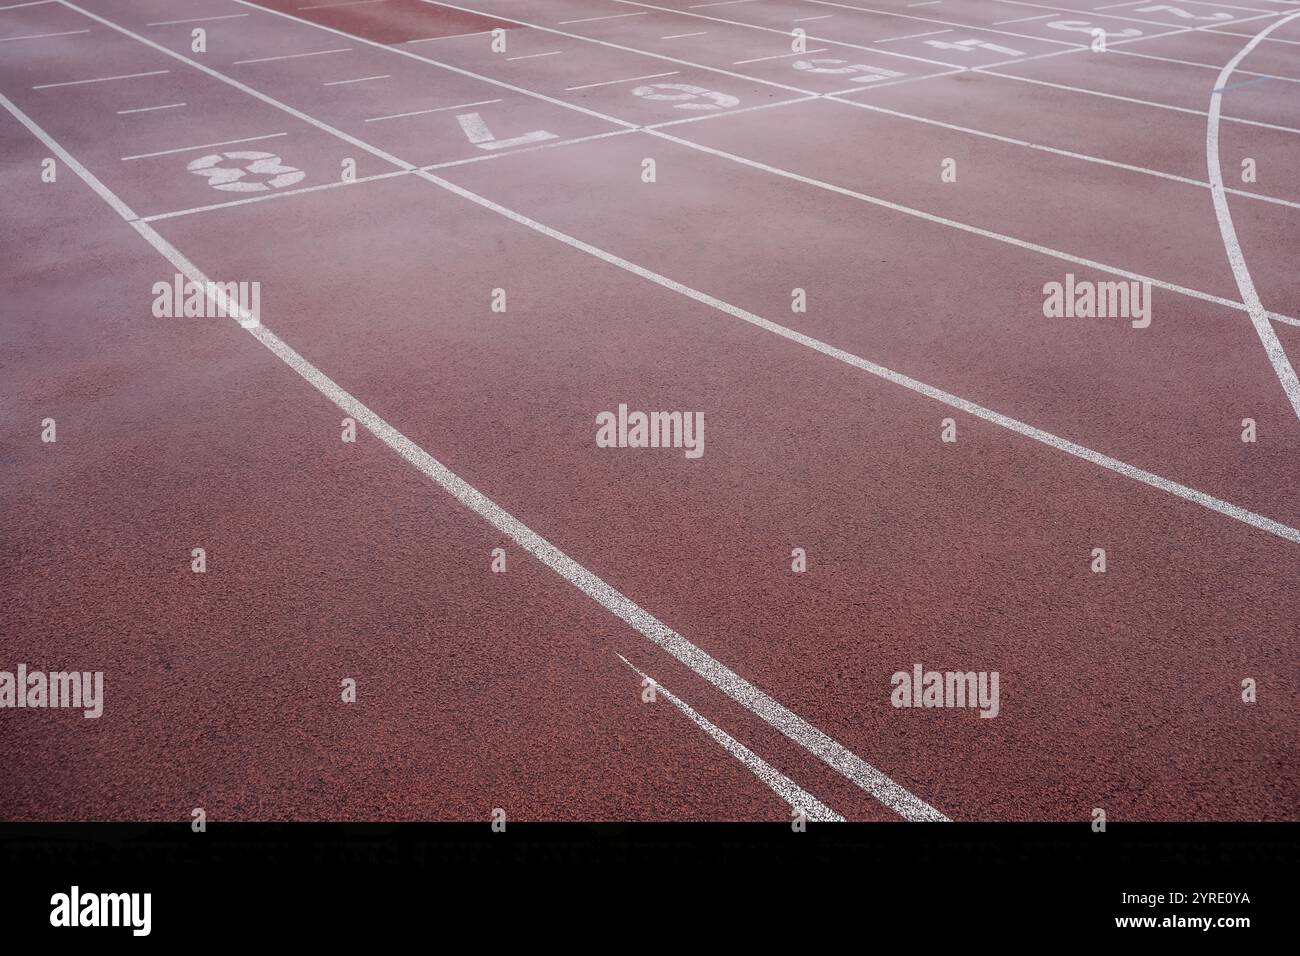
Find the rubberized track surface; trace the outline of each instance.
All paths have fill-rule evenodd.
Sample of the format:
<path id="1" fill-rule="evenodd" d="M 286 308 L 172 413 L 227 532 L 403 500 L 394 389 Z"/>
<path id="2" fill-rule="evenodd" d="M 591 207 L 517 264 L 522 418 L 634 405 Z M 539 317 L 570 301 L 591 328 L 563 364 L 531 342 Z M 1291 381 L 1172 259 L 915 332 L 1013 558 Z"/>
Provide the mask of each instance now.
<path id="1" fill-rule="evenodd" d="M 345 819 L 631 819 L 846 819 L 1071 820 L 1285 820 L 1300 814 L 1300 405 L 1286 375 L 1300 350 L 1300 6 L 1280 0 L 1156 3 L 865 0 L 330 2 L 303 0 L 51 0 L 0 6 L 0 185 L 4 193 L 1 669 L 104 671 L 104 716 L 52 709 L 0 710 L 0 819 L 181 819 Z M 154 286 L 175 276 L 261 284 L 260 326 L 222 318 L 154 318 Z M 702 411 L 705 449 L 597 447 L 596 415 L 618 409 Z M 925 670 L 999 673 L 999 709 L 893 707 L 891 674 Z M 1044 285 L 1149 280 L 1151 319 L 1045 317 Z M 190 163 L 230 151 L 270 152 L 300 177 L 245 171 L 232 191 Z M 1215 211 L 1213 180 L 1221 174 L 1233 229 Z"/>

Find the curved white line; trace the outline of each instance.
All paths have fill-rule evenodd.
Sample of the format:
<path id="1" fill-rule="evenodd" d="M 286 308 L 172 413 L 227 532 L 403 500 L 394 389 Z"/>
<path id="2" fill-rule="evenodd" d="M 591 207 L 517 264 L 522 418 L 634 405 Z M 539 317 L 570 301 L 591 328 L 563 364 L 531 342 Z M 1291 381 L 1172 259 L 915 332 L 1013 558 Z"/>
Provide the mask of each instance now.
<path id="1" fill-rule="evenodd" d="M 1219 74 L 1212 92 L 1208 114 L 1206 141 L 1206 155 L 1211 194 L 1226 253 L 1244 305 L 1296 415 L 1300 419 L 1300 382 L 1278 338 L 1258 295 L 1239 244 L 1227 201 L 1220 163 L 1218 137 L 1222 92 L 1235 68 L 1268 34 L 1300 16 L 1300 11 L 1276 20 L 1252 38 L 1223 68 Z"/>

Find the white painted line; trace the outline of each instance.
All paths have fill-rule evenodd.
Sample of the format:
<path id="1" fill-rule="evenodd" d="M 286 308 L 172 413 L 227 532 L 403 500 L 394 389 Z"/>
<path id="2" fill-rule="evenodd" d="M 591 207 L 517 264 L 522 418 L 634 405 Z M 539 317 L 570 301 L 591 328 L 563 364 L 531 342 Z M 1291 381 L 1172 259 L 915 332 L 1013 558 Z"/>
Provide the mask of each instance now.
<path id="1" fill-rule="evenodd" d="M 479 31 L 470 33 L 415 39 L 401 42 L 408 44 L 421 43 L 434 41 L 469 37 L 490 35 L 491 31 Z"/>
<path id="2" fill-rule="evenodd" d="M 22 40 L 29 40 L 74 35 L 86 34 L 90 32 L 89 30 L 75 30 L 52 33 L 6 37 L 0 37 L 0 42 L 6 42 Z"/>
<path id="3" fill-rule="evenodd" d="M 568 139 L 561 139 L 510 150 L 506 153 L 490 153 L 418 167 L 422 170 L 430 171 L 487 161 L 555 147 L 570 145 L 618 136 L 623 136 L 640 131 L 639 127 L 634 129 L 620 129 Z"/>
<path id="4" fill-rule="evenodd" d="M 507 61 L 521 60 L 539 57 L 543 57 L 560 54 L 564 51 L 552 51 L 548 52 L 511 57 L 506 57 Z"/>
<path id="5" fill-rule="evenodd" d="M 55 2 L 55 0 L 29 0 L 29 2 L 18 3 L 0 7 L 0 12 L 27 7 L 46 4 L 47 3 Z"/>
<path id="6" fill-rule="evenodd" d="M 719 0 L 719 2 L 712 2 L 692 5 L 687 9 L 696 9 L 737 4 L 742 3 L 753 2 L 753 0 Z"/>
<path id="7" fill-rule="evenodd" d="M 267 62 L 325 55 L 344 52 L 348 52 L 353 48 L 339 48 L 335 49 L 294 54 L 265 57 L 236 61 L 231 65 L 238 65 Z"/>
<path id="8" fill-rule="evenodd" d="M 250 15 L 246 13 L 235 14 L 163 21 L 151 22 L 146 24 L 147 27 L 205 22 L 245 17 Z"/>
<path id="9" fill-rule="evenodd" d="M 701 715 L 656 680 L 650 677 L 630 663 L 626 658 L 616 652 L 616 656 L 644 682 L 649 681 L 655 692 L 665 698 L 755 775 L 794 810 L 803 813 L 809 821 L 824 822 L 844 822 L 844 818 L 798 786 L 720 728 Z"/>
<path id="10" fill-rule="evenodd" d="M 198 145 L 155 152 L 121 157 L 121 161 L 126 161 L 149 158 L 223 146 L 258 141 L 285 136 L 286 132 L 253 137 Z"/>
<path id="11" fill-rule="evenodd" d="M 734 61 L 732 65 L 742 65 L 752 63 L 798 56 L 805 56 L 827 51 L 827 48 L 820 48 L 801 52 L 767 56 L 739 61 Z"/>
<path id="12" fill-rule="evenodd" d="M 476 106 L 487 105 L 502 102 L 500 98 L 488 100 L 409 112 L 387 115 L 365 119 L 366 123 L 402 118 L 459 109 Z"/>
<path id="13" fill-rule="evenodd" d="M 1219 151 L 1219 124 L 1222 93 L 1236 67 L 1270 32 L 1300 17 L 1298 11 L 1273 22 L 1254 37 L 1222 68 L 1211 95 L 1206 134 L 1206 153 L 1213 203 L 1225 249 L 1238 287 L 1254 327 L 1296 415 L 1300 419 L 1300 383 L 1262 304 L 1252 279 L 1237 237 L 1224 189 Z"/>
<path id="14" fill-rule="evenodd" d="M 37 85 L 31 88 L 37 90 L 96 83 L 125 79 L 159 75 L 169 73 L 169 70 L 157 70 L 143 73 L 120 75 L 89 79 Z"/>
<path id="15" fill-rule="evenodd" d="M 564 21 L 559 21 L 557 25 L 567 25 L 581 23 L 600 21 L 647 15 L 646 11 L 641 12 L 593 17 Z"/>
<path id="16" fill-rule="evenodd" d="M 326 86 L 342 85 L 363 82 L 372 80 L 392 78 L 388 73 L 383 75 L 376 75 L 349 79 L 325 82 L 321 85 Z"/>
<path id="17" fill-rule="evenodd" d="M 999 21 L 994 21 L 992 26 L 1032 21 L 1051 18 L 1059 15 L 1057 14 L 1046 14 L 1043 15 Z"/>
<path id="18" fill-rule="evenodd" d="M 1 93 L 0 103 L 46 145 L 69 160 L 68 165 L 116 209 L 123 211 L 134 229 L 188 279 L 201 285 L 226 311 L 234 313 L 241 326 L 332 402 L 395 452 L 470 509 L 585 594 L 757 716 L 826 763 L 908 821 L 946 822 L 948 818 L 680 635 L 527 526 L 442 464 L 345 390 L 224 295 L 223 291 L 149 224 L 143 222 Z M 414 174 L 484 205 L 490 202 L 428 172 L 416 170 Z M 391 155 L 348 137 L 360 146 L 384 158 Z M 392 160 L 410 171 L 411 165 L 390 156 Z M 257 98 L 276 103 L 269 96 L 254 92 Z M 312 119 L 313 124 L 329 129 L 322 121 Z M 130 33 L 117 25 L 105 21 L 108 26 Z M 298 112 L 280 103 L 285 111 Z"/>
<path id="19" fill-rule="evenodd" d="M 386 2 L 386 0 L 342 0 L 342 2 L 335 2 L 298 7 L 297 9 L 301 11 L 338 7 L 369 4 L 374 3 Z"/>
<path id="20" fill-rule="evenodd" d="M 187 106 L 186 102 L 179 103 L 167 104 L 151 107 L 120 110 L 116 111 L 118 115 L 122 115 L 147 112 Z"/>
<path id="21" fill-rule="evenodd" d="M 876 43 L 885 43 L 936 35 L 952 32 L 951 28 L 937 31 L 930 31 L 916 34 L 894 37 L 873 41 Z"/>
<path id="22" fill-rule="evenodd" d="M 658 38 L 664 40 L 699 36 L 706 35 L 708 31 L 699 31 L 701 32 L 696 32 L 672 35 L 665 36 Z"/>
<path id="23" fill-rule="evenodd" d="M 796 18 L 791 21 L 796 23 L 800 22 L 806 22 L 827 19 L 832 17 L 834 15 L 820 15 L 816 16 Z"/>
<path id="24" fill-rule="evenodd" d="M 932 5 L 936 5 L 942 1 L 940 0 L 925 0 L 925 2 L 918 2 L 906 4 L 907 7 L 918 7 Z"/>
<path id="25" fill-rule="evenodd" d="M 587 89 L 654 78 L 660 78 L 669 76 L 678 75 L 679 71 L 671 71 L 663 73 L 646 75 L 622 79 L 582 85 L 566 88 L 566 91 L 574 91 Z"/>

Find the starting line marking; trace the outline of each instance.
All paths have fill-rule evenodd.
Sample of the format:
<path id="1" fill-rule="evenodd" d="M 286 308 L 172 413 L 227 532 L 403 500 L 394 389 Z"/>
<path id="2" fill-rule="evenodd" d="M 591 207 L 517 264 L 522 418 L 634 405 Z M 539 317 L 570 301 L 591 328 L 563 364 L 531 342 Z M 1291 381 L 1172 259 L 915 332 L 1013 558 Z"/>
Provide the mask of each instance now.
<path id="1" fill-rule="evenodd" d="M 61 87 L 105 82 L 116 80 L 166 74 L 170 70 L 158 70 L 142 73 L 111 76 L 106 77 L 73 81 L 67 81 L 33 86 L 32 90 L 38 90 Z"/>
<path id="2" fill-rule="evenodd" d="M 498 103 L 502 101 L 501 99 L 489 100 L 448 106 L 398 114 L 394 114 L 365 119 L 367 123 L 439 112 Z"/>
<path id="3" fill-rule="evenodd" d="M 182 101 L 181 103 L 166 104 L 162 105 L 143 108 L 120 110 L 116 111 L 118 115 L 132 114 L 182 107 L 188 105 Z"/>
<path id="4" fill-rule="evenodd" d="M 321 85 L 326 86 L 341 85 L 362 82 L 379 79 L 391 78 L 391 75 L 376 75 L 365 77 L 350 79 L 325 82 Z"/>
<path id="5" fill-rule="evenodd" d="M 147 27 L 182 24 L 200 22 L 204 22 L 237 18 L 250 16 L 247 12 L 235 14 L 164 21 L 151 22 L 146 24 Z"/>
<path id="6" fill-rule="evenodd" d="M 237 65 L 266 62 L 316 56 L 344 52 L 349 52 L 352 48 L 340 48 L 335 49 L 294 54 L 273 56 L 236 61 L 232 65 Z"/>
<path id="7" fill-rule="evenodd" d="M 574 91 L 594 88 L 607 85 L 611 85 L 642 80 L 677 75 L 681 71 L 671 71 L 662 73 L 601 82 L 565 88 L 565 91 Z"/>
<path id="8" fill-rule="evenodd" d="M 71 35 L 86 34 L 90 32 L 89 30 L 78 30 L 34 35 L 27 35 L 8 37 L 0 37 L 0 42 L 7 42 L 21 40 L 48 38 Z"/>

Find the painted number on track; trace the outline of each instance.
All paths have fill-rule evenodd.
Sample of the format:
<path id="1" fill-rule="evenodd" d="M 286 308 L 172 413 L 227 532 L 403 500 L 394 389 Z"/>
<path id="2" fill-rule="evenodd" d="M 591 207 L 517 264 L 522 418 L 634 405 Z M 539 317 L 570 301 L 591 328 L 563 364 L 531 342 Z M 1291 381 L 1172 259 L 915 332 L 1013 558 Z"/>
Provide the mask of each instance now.
<path id="1" fill-rule="evenodd" d="M 242 150 L 207 155 L 191 161 L 187 166 L 188 171 L 207 178 L 210 186 L 218 190 L 240 192 L 259 192 L 288 187 L 303 180 L 306 174 L 302 170 L 283 164 L 277 155 L 259 151 Z"/>
<path id="2" fill-rule="evenodd" d="M 650 100 L 674 102 L 674 108 L 695 111 L 711 111 L 729 108 L 738 105 L 740 100 L 734 96 L 688 84 L 663 83 L 638 86 L 632 90 L 632 94 Z"/>

